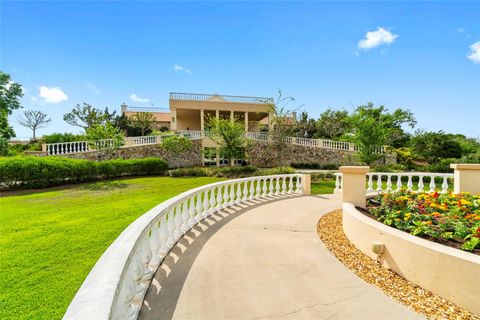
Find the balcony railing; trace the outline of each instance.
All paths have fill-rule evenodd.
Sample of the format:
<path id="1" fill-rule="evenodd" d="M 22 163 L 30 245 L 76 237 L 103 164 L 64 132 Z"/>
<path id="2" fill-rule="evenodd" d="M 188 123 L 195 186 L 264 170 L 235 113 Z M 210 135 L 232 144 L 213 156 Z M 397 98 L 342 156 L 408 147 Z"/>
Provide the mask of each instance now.
<path id="1" fill-rule="evenodd" d="M 122 107 L 121 111 L 124 112 L 135 112 L 133 113 L 140 112 L 160 113 L 162 113 L 170 112 L 171 111 L 167 108 L 147 107 L 140 107 L 126 106 L 122 106 Z"/>
<path id="2" fill-rule="evenodd" d="M 241 96 L 220 95 L 216 94 L 206 94 L 188 93 L 184 93 L 170 92 L 170 100 L 179 100 L 202 101 L 206 101 L 211 100 L 215 98 L 219 98 L 223 100 L 228 102 L 243 103 L 266 104 L 274 104 L 274 98 L 261 97 Z"/>

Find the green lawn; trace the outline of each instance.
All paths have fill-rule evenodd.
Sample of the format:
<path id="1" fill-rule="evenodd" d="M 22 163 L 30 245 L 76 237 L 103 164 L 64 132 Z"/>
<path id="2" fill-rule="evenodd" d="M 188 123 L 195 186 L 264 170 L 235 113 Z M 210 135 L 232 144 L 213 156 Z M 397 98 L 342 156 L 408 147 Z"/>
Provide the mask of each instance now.
<path id="1" fill-rule="evenodd" d="M 74 295 L 97 260 L 113 240 L 135 219 L 159 203 L 180 193 L 195 187 L 221 180 L 217 178 L 182 178 L 148 177 L 93 183 L 75 186 L 62 190 L 54 190 L 15 196 L 0 197 L 0 319 L 60 319 Z"/>
<path id="2" fill-rule="evenodd" d="M 326 180 L 324 181 L 312 181 L 311 186 L 311 193 L 315 195 L 316 194 L 332 194 L 335 188 L 335 180 Z"/>

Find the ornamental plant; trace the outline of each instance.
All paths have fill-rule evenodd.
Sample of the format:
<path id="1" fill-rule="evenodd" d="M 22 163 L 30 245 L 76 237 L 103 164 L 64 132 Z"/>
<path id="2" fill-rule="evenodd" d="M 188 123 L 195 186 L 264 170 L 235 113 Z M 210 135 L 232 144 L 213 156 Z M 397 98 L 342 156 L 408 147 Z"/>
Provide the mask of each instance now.
<path id="1" fill-rule="evenodd" d="M 410 191 L 403 190 L 398 192 L 381 194 L 375 197 L 369 204 L 369 210 L 380 222 L 416 236 L 424 236 L 437 242 L 444 243 L 469 251 L 480 249 L 480 194 L 462 193 L 458 194 L 452 193 L 441 194 L 437 192 L 429 193 L 417 193 Z"/>

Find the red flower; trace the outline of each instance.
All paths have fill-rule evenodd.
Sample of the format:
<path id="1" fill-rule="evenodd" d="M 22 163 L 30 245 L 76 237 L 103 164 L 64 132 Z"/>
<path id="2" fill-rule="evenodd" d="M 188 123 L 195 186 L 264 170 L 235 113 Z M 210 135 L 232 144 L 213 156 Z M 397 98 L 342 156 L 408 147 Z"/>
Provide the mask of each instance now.
<path id="1" fill-rule="evenodd" d="M 437 199 L 438 199 L 439 195 L 437 191 L 435 191 L 433 195 L 434 198 Z"/>

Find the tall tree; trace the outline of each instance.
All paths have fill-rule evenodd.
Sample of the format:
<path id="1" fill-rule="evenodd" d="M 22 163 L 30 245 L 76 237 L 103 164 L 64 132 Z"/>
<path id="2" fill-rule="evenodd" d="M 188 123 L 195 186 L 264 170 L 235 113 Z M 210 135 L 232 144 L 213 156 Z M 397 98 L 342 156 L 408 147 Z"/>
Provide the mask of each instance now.
<path id="1" fill-rule="evenodd" d="M 41 111 L 29 110 L 25 110 L 23 113 L 23 117 L 20 117 L 17 119 L 19 124 L 32 130 L 33 140 L 34 142 L 36 139 L 36 130 L 47 127 L 51 123 L 51 119 L 46 114 Z"/>
<path id="2" fill-rule="evenodd" d="M 147 112 L 138 112 L 131 116 L 129 120 L 132 126 L 137 128 L 141 130 L 141 135 L 144 136 L 147 130 L 149 130 L 154 122 L 154 118 L 153 113 Z"/>
<path id="3" fill-rule="evenodd" d="M 316 124 L 317 128 L 317 137 L 319 138 L 336 139 L 341 136 L 345 133 L 349 132 L 350 128 L 349 117 L 347 110 L 335 110 L 328 108 L 320 115 L 319 119 Z"/>
<path id="4" fill-rule="evenodd" d="M 414 153 L 421 156 L 431 164 L 436 164 L 440 159 L 447 158 L 460 158 L 462 155 L 462 148 L 459 142 L 455 140 L 452 135 L 446 134 L 442 131 L 436 132 L 417 131 L 412 139 L 411 138 L 410 144 Z"/>
<path id="5" fill-rule="evenodd" d="M 21 105 L 19 100 L 23 95 L 23 91 L 21 85 L 12 81 L 9 75 L 1 71 L 0 72 L 0 155 L 6 155 L 8 152 L 8 141 L 13 137 L 15 137 L 15 133 L 13 129 L 9 124 L 8 120 L 8 116 L 12 114 L 12 111 L 21 108 Z"/>
<path id="6" fill-rule="evenodd" d="M 371 101 L 366 105 L 362 105 L 357 107 L 350 118 L 350 122 L 353 132 L 353 139 L 359 148 L 358 155 L 361 161 L 369 165 L 384 156 L 378 153 L 378 148 L 385 145 L 390 145 L 404 133 L 402 126 L 407 125 L 413 128 L 416 123 L 413 113 L 408 110 L 397 109 L 392 113 L 388 112 L 388 109 L 384 106 L 375 107 Z"/>
<path id="7" fill-rule="evenodd" d="M 306 138 L 314 138 L 317 132 L 316 123 L 315 119 L 309 118 L 309 117 L 307 112 L 302 112 L 299 119 L 295 122 L 294 130 L 296 135 L 299 137 Z"/>
<path id="8" fill-rule="evenodd" d="M 228 158 L 230 167 L 234 165 L 233 160 L 239 156 L 245 147 L 246 141 L 244 134 L 244 125 L 238 122 L 238 119 L 230 120 L 232 119 L 222 119 L 214 117 L 210 117 L 206 119 L 209 127 L 210 127 L 211 137 L 220 147 L 220 149 L 227 158 Z"/>
<path id="9" fill-rule="evenodd" d="M 63 116 L 63 120 L 69 124 L 78 127 L 82 128 L 86 130 L 96 125 L 101 124 L 105 124 L 109 118 L 110 114 L 107 115 L 99 109 L 98 109 L 87 103 L 83 103 L 82 106 L 78 104 L 68 113 Z M 105 110 L 108 112 L 108 109 Z"/>
<path id="10" fill-rule="evenodd" d="M 269 135 L 275 149 L 279 157 L 280 166 L 284 167 L 284 153 L 287 147 L 287 138 L 292 134 L 295 118 L 292 116 L 300 109 L 291 105 L 296 101 L 293 97 L 287 96 L 288 97 L 283 96 L 281 91 L 279 90 L 277 98 L 274 102 L 264 101 L 270 105 L 270 114 L 272 115 L 271 124 L 273 127 L 273 132 L 269 132 Z"/>

